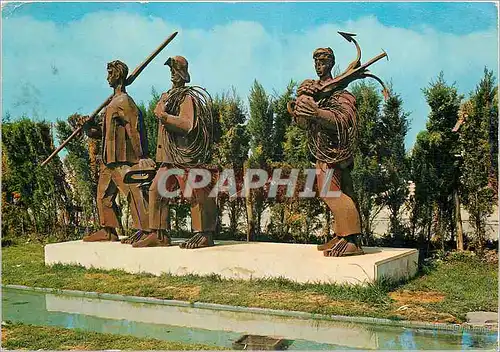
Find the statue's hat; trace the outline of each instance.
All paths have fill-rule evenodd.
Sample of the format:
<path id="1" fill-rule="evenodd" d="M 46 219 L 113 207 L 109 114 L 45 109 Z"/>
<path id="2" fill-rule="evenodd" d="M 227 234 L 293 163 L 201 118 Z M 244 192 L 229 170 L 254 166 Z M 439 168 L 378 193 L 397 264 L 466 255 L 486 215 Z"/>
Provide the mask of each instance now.
<path id="1" fill-rule="evenodd" d="M 165 63 L 165 65 L 167 65 L 178 73 L 180 74 L 180 75 L 186 83 L 190 83 L 190 76 L 188 72 L 188 63 L 186 59 L 184 57 L 180 56 L 169 57 L 168 59 Z"/>

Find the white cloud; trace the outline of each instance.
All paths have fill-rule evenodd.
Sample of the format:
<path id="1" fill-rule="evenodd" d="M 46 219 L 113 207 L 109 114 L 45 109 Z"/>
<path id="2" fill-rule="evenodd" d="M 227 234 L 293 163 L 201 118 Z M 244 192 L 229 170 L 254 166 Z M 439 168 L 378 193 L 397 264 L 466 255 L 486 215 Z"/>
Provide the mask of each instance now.
<path id="1" fill-rule="evenodd" d="M 178 30 L 180 35 L 154 60 L 128 90 L 137 102 L 149 100 L 152 85 L 161 91 L 170 88 L 169 72 L 163 63 L 170 55 L 185 55 L 189 60 L 192 83 L 204 86 L 214 95 L 234 86 L 245 100 L 254 79 L 259 80 L 269 92 L 283 90 L 290 79 L 301 80 L 314 77 L 311 54 L 316 47 L 330 46 L 334 49 L 339 67 L 344 68 L 355 56 L 355 47 L 336 33 L 340 30 L 357 33 L 357 38 L 362 48 L 364 61 L 380 53 L 382 48 L 387 51 L 391 61 L 379 61 L 371 70 L 386 81 L 392 80 L 395 91 L 401 94 L 413 121 L 408 141 L 412 143 L 417 132 L 425 127 L 427 108 L 421 89 L 443 69 L 448 82 L 456 82 L 461 93 L 467 93 L 473 89 L 481 77 L 484 65 L 496 71 L 498 46 L 496 29 L 461 36 L 438 32 L 430 28 L 415 30 L 385 26 L 372 17 L 341 23 L 335 22 L 306 30 L 287 33 L 269 32 L 260 23 L 235 21 L 206 30 L 181 28 L 161 19 L 119 12 L 94 12 L 63 26 L 27 17 L 3 19 L 3 112 L 10 111 L 13 116 L 36 113 L 51 120 L 65 117 L 75 112 L 86 113 L 93 111 L 110 92 L 106 79 L 106 62 L 119 58 L 127 63 L 131 71 L 173 31 Z"/>

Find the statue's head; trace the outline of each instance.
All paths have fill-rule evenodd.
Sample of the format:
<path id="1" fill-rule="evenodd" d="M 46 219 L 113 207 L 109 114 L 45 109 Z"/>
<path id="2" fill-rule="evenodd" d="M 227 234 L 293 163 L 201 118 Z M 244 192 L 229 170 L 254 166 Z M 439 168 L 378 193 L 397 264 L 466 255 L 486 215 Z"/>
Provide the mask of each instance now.
<path id="1" fill-rule="evenodd" d="M 331 71 L 335 64 L 335 57 L 332 49 L 328 47 L 329 48 L 320 48 L 316 49 L 313 53 L 313 57 L 315 65 L 315 69 L 317 74 L 321 79 L 331 74 Z"/>
<path id="2" fill-rule="evenodd" d="M 124 86 L 128 75 L 128 68 L 126 64 L 119 60 L 115 60 L 108 63 L 107 66 L 108 75 L 107 79 L 110 86 L 114 88 L 120 85 Z"/>
<path id="3" fill-rule="evenodd" d="M 180 56 L 175 56 L 169 58 L 164 64 L 169 66 L 171 71 L 171 80 L 174 86 L 174 87 L 178 87 L 182 86 L 186 83 L 190 83 L 190 76 L 188 72 L 188 62 L 184 57 Z"/>

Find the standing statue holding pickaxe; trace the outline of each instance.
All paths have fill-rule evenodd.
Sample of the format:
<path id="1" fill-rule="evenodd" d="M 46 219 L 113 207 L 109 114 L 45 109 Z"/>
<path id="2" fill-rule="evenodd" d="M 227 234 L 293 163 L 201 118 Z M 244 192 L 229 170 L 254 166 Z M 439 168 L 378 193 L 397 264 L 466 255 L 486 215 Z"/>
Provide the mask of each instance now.
<path id="1" fill-rule="evenodd" d="M 146 150 L 147 142 L 146 132 L 140 111 L 133 100 L 126 91 L 126 86 L 131 84 L 143 70 L 177 34 L 176 31 L 160 45 L 150 56 L 129 75 L 127 65 L 118 59 L 107 63 L 107 80 L 113 92 L 91 116 L 72 115 L 70 122 L 76 129 L 69 138 L 60 145 L 42 165 L 47 164 L 68 142 L 82 131 L 92 138 L 102 138 L 101 162 L 97 190 L 97 205 L 101 229 L 83 238 L 85 242 L 108 241 L 118 241 L 116 228 L 120 227 L 118 208 L 115 201 L 119 192 L 129 201 L 134 228 L 140 231 L 149 231 L 148 216 L 148 205 L 143 190 L 139 184 L 126 182 L 125 175 L 134 170 L 154 176 L 156 163 L 148 158 Z M 102 109 L 103 113 L 97 118 Z"/>
<path id="2" fill-rule="evenodd" d="M 358 207 L 355 201 L 350 172 L 353 166 L 353 146 L 356 139 L 357 131 L 356 104 L 355 97 L 344 89 L 352 82 L 358 79 L 368 78 L 374 78 L 382 85 L 384 96 L 388 98 L 388 92 L 382 81 L 367 69 L 370 65 L 388 55 L 384 52 L 365 63 L 361 65 L 361 49 L 354 38 L 355 34 L 339 32 L 348 41 L 354 43 L 357 49 L 357 57 L 347 68 L 343 73 L 333 78 L 331 72 L 335 64 L 335 57 L 332 48 L 318 48 L 313 53 L 315 69 L 320 80 L 305 80 L 298 88 L 296 100 L 288 104 L 288 109 L 293 118 L 294 122 L 307 131 L 309 139 L 309 149 L 316 159 L 317 179 L 318 190 L 321 197 L 332 212 L 335 220 L 334 235 L 333 239 L 318 247 L 327 257 L 337 257 L 364 254 L 360 243 L 361 223 Z M 330 196 L 329 191 L 334 193 Z"/>

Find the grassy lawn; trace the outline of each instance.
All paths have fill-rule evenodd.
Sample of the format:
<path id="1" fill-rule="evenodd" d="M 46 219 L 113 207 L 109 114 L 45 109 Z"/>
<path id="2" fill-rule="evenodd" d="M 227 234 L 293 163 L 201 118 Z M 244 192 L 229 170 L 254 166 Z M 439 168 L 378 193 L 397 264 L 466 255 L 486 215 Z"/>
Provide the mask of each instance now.
<path id="1" fill-rule="evenodd" d="M 445 312 L 461 320 L 465 319 L 465 313 L 472 311 L 498 311 L 498 263 L 487 263 L 475 257 L 468 256 L 464 254 L 455 253 L 451 258 L 447 260 L 434 262 L 432 266 L 424 269 L 421 276 L 407 283 L 391 295 L 394 298 L 404 301 L 413 294 L 420 301 L 419 306 L 430 311 Z M 423 294 L 418 295 L 419 291 Z M 416 303 L 409 301 L 410 304 Z"/>
<path id="2" fill-rule="evenodd" d="M 196 301 L 243 306 L 302 311 L 316 313 L 417 320 L 422 321 L 459 323 L 464 321 L 466 313 L 473 310 L 497 311 L 498 299 L 498 264 L 487 263 L 475 257 L 463 256 L 436 263 L 426 268 L 420 276 L 406 283 L 394 284 L 381 282 L 364 287 L 320 284 L 299 284 L 284 280 L 253 280 L 249 281 L 221 279 L 217 276 L 204 277 L 194 276 L 177 276 L 165 275 L 158 277 L 147 274 L 130 274 L 116 270 L 109 271 L 93 269 L 89 270 L 79 266 L 55 265 L 51 267 L 44 267 L 43 246 L 38 243 L 2 248 L 2 283 L 62 289 L 68 289 L 191 301 Z"/>
<path id="3" fill-rule="evenodd" d="M 68 329 L 53 327 L 44 327 L 21 324 L 10 324 L 2 327 L 2 347 L 6 349 L 15 350 L 28 348 L 32 350 L 111 350 L 196 350 L 219 349 L 219 348 L 196 344 L 190 344 L 175 342 L 164 341 L 155 339 L 91 332 L 74 329 Z"/>

